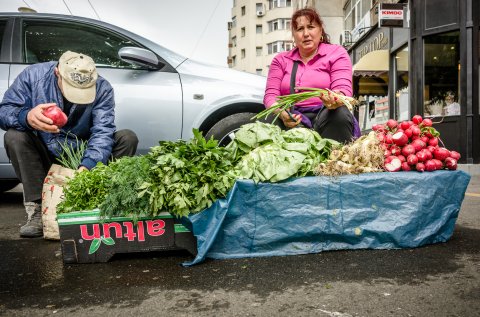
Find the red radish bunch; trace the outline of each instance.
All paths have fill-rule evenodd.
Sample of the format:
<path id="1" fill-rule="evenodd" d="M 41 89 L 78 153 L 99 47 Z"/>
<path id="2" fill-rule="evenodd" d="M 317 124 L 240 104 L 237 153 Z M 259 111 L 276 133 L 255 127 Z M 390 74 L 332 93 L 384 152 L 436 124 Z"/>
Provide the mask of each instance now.
<path id="1" fill-rule="evenodd" d="M 385 124 L 376 124 L 371 129 L 375 131 L 384 151 L 384 169 L 391 172 L 402 171 L 433 171 L 443 169 L 455 170 L 457 167 L 457 163 L 460 158 L 460 154 L 455 151 L 450 151 L 444 147 L 440 146 L 439 132 L 434 128 L 432 120 L 427 118 L 423 119 L 420 115 L 415 115 L 411 120 L 399 122 L 390 118 Z"/>

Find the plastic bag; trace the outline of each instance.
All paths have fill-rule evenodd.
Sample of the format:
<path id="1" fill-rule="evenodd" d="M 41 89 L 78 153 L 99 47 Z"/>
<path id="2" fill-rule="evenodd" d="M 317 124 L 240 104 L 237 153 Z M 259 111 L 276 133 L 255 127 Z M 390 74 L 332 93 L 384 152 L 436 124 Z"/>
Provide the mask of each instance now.
<path id="1" fill-rule="evenodd" d="M 57 215 L 56 210 L 57 205 L 61 202 L 63 194 L 63 186 L 65 185 L 67 178 L 72 177 L 75 172 L 75 170 L 63 167 L 54 163 L 50 168 L 44 181 L 42 192 L 42 218 L 44 239 L 60 240 L 58 224 L 56 220 Z"/>

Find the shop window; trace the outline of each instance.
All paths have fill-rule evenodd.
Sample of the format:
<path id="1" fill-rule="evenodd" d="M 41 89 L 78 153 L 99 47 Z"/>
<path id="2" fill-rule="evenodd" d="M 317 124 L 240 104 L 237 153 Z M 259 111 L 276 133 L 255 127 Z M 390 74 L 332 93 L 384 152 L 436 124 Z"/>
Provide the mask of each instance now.
<path id="1" fill-rule="evenodd" d="M 424 15 L 425 23 L 424 21 L 426 30 L 454 24 L 459 23 L 459 5 L 460 1 L 431 0 L 429 0 L 424 2 L 424 11 L 429 13 Z"/>
<path id="2" fill-rule="evenodd" d="M 395 56 L 395 108 L 396 118 L 400 121 L 409 120 L 410 116 L 409 111 L 409 85 L 408 80 L 409 60 L 408 47 L 406 47 L 396 53 Z"/>
<path id="3" fill-rule="evenodd" d="M 390 56 L 388 50 L 376 50 L 365 54 L 357 61 L 353 67 L 354 71 L 353 83 L 354 95 L 360 100 L 359 111 L 359 122 L 361 130 L 369 130 L 374 124 L 383 124 L 390 118 L 388 90 L 389 86 L 389 60 Z"/>
<path id="4" fill-rule="evenodd" d="M 459 81 L 460 77 L 460 54 L 459 31 L 433 35 L 424 38 L 424 116 L 444 116 L 460 115 L 460 108 L 459 99 L 460 85 Z"/>

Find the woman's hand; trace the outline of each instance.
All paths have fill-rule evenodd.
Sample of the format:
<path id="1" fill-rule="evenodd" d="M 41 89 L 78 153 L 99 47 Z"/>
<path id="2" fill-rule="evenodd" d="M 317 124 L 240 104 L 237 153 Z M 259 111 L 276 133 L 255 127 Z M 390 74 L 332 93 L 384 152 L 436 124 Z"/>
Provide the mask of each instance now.
<path id="1" fill-rule="evenodd" d="M 282 111 L 282 112 L 279 117 L 283 122 L 285 126 L 286 127 L 290 129 L 295 127 L 296 126 L 301 123 L 301 120 L 302 118 L 300 114 L 294 114 L 290 113 L 290 114 L 286 111 Z"/>
<path id="2" fill-rule="evenodd" d="M 328 92 L 328 94 L 322 94 L 321 93 L 320 98 L 322 101 L 324 106 L 328 108 L 326 109 L 332 110 L 344 105 L 342 101 L 331 92 Z M 344 94 L 340 91 L 333 91 L 338 94 Z"/>
<path id="3" fill-rule="evenodd" d="M 48 103 L 46 104 L 40 104 L 35 107 L 28 112 L 27 117 L 27 122 L 33 129 L 52 133 L 56 133 L 60 132 L 59 128 L 55 125 L 51 124 L 54 122 L 49 118 L 43 115 L 43 110 L 53 105 L 57 105 L 54 103 Z"/>
<path id="4" fill-rule="evenodd" d="M 285 127 L 290 129 L 295 127 L 296 126 L 301 123 L 301 119 L 302 119 L 300 114 L 293 114 L 286 111 L 282 111 L 279 116 L 279 117 L 282 121 L 284 123 Z M 280 110 L 278 109 L 273 111 L 276 116 Z M 274 106 L 278 104 L 277 103 L 275 103 L 270 106 Z"/>

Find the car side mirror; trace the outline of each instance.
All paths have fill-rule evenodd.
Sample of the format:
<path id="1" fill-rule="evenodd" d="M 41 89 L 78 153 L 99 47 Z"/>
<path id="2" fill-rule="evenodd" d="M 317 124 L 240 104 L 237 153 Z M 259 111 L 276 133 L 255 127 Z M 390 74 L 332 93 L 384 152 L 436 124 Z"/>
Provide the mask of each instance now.
<path id="1" fill-rule="evenodd" d="M 164 64 L 160 62 L 156 54 L 149 50 L 141 48 L 135 47 L 124 47 L 119 50 L 118 54 L 121 59 L 126 62 L 135 65 L 151 69 L 158 69 L 163 68 Z"/>

